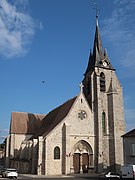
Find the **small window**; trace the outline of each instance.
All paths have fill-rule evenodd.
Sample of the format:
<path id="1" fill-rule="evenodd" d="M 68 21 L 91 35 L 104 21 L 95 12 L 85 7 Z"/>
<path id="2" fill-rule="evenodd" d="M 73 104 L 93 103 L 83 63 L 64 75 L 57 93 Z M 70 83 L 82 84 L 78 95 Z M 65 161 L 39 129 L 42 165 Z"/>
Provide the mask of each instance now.
<path id="1" fill-rule="evenodd" d="M 105 76 L 103 72 L 100 74 L 100 91 L 105 92 L 106 90 L 105 80 Z"/>
<path id="2" fill-rule="evenodd" d="M 103 112 L 102 115 L 102 130 L 103 134 L 106 134 L 106 123 L 105 112 Z"/>
<path id="3" fill-rule="evenodd" d="M 54 149 L 54 159 L 60 159 L 60 149 L 57 145 Z"/>

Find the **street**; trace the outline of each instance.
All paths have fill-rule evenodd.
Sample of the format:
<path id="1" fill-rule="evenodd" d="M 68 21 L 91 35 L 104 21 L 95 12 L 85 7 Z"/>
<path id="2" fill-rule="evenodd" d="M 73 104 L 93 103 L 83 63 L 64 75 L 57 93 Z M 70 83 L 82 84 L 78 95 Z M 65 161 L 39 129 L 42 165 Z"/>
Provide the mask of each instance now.
<path id="1" fill-rule="evenodd" d="M 27 180 L 32 179 L 34 179 L 41 180 L 39 179 L 43 180 L 41 179 L 51 180 L 55 180 L 59 179 L 63 180 L 67 179 L 68 180 L 89 180 L 87 179 L 92 180 L 97 180 L 110 179 L 108 178 L 99 177 L 98 175 L 92 175 L 94 176 L 86 174 L 85 174 L 83 175 L 69 175 L 65 176 L 67 175 L 63 176 L 65 175 L 61 176 L 44 176 L 30 175 L 19 175 L 18 179 L 26 180 L 29 179 Z M 113 178 L 114 180 L 116 179 L 114 178 Z"/>
<path id="2" fill-rule="evenodd" d="M 59 179 L 63 180 L 67 179 L 68 180 L 79 180 L 77 179 L 81 180 L 85 180 L 89 179 L 94 180 L 92 179 L 96 180 L 101 179 L 99 177 L 95 176 L 94 177 L 90 176 L 86 175 L 88 176 L 84 175 L 85 176 L 81 175 L 83 176 L 38 176 L 34 175 L 36 176 L 30 175 L 26 176 L 28 175 L 23 176 L 25 175 L 19 175 L 18 179 L 26 179 L 24 180 L 29 179 L 38 179 L 38 180 L 42 179 L 51 180 L 55 180 Z"/>
<path id="3" fill-rule="evenodd" d="M 107 179 L 109 180 L 109 178 L 99 177 L 98 175 L 94 174 L 93 175 L 85 174 L 79 175 L 81 174 L 69 175 L 65 175 L 53 176 L 41 175 L 25 174 L 19 174 L 18 178 L 16 179 L 25 180 L 31 180 L 29 179 L 41 180 L 45 179 L 46 180 L 55 180 L 59 179 L 64 180 L 103 180 Z M 2 178 L 2 177 L 1 175 L 0 180 L 6 180 L 10 178 Z M 112 178 L 114 180 L 118 178 Z"/>
<path id="4" fill-rule="evenodd" d="M 77 179 L 82 180 L 88 180 L 86 179 L 93 180 L 98 180 L 101 178 L 95 177 L 20 177 L 19 175 L 18 179 L 25 180 L 35 179 L 36 180 L 36 179 L 39 180 L 45 179 L 48 180 L 55 180 L 59 179 L 63 180 L 67 179 L 72 180 L 79 180 Z M 1 179 L 6 180 L 10 178 L 8 178 L 0 178 Z"/>
<path id="5" fill-rule="evenodd" d="M 24 179 L 25 180 L 29 179 L 27 180 L 32 179 L 34 179 L 32 178 L 39 180 L 45 179 L 48 180 L 55 180 L 59 179 L 63 180 L 67 179 L 72 180 L 79 180 L 77 179 L 82 180 L 88 180 L 86 179 L 93 180 L 98 180 L 101 178 L 95 177 L 18 177 L 18 179 L 22 179 L 23 180 Z"/>

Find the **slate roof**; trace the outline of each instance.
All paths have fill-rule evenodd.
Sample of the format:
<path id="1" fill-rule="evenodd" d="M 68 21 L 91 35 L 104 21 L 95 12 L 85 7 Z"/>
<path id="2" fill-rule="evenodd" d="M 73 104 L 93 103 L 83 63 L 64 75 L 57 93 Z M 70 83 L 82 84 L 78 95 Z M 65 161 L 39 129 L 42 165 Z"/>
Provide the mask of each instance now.
<path id="1" fill-rule="evenodd" d="M 125 137 L 123 138 L 127 137 L 135 137 L 135 129 L 132 130 L 128 132 L 121 137 Z"/>
<path id="2" fill-rule="evenodd" d="M 12 112 L 11 118 L 10 129 L 10 134 L 34 134 L 41 125 L 42 120 L 45 116 L 45 114 L 35 114 L 20 112 Z"/>
<path id="3" fill-rule="evenodd" d="M 65 118 L 70 110 L 73 104 L 76 99 L 76 97 L 75 97 L 71 99 L 55 109 L 48 113 L 43 120 L 40 128 L 35 135 L 33 135 L 30 139 L 38 138 L 38 136 L 39 136 L 43 135 L 41 136 L 45 137 Z"/>

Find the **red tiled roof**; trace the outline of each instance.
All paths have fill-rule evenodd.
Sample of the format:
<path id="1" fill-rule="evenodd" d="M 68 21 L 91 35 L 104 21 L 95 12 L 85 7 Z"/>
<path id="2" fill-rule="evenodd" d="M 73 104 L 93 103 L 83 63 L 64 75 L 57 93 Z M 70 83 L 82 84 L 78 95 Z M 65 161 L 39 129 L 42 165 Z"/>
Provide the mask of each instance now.
<path id="1" fill-rule="evenodd" d="M 66 117 L 72 106 L 76 98 L 75 96 L 73 99 L 71 99 L 55 109 L 48 113 L 44 119 L 43 120 L 41 126 L 39 130 L 36 134 L 31 137 L 31 139 L 37 138 L 39 138 L 37 137 L 42 135 L 44 137 L 49 133 L 50 133 L 52 129 L 53 129 Z"/>
<path id="2" fill-rule="evenodd" d="M 135 129 L 132 130 L 128 132 L 121 137 L 125 137 L 123 138 L 127 137 L 135 137 Z"/>
<path id="3" fill-rule="evenodd" d="M 45 116 L 45 114 L 33 114 L 21 112 L 12 112 L 10 127 L 10 134 L 34 134 L 41 125 L 42 120 Z"/>

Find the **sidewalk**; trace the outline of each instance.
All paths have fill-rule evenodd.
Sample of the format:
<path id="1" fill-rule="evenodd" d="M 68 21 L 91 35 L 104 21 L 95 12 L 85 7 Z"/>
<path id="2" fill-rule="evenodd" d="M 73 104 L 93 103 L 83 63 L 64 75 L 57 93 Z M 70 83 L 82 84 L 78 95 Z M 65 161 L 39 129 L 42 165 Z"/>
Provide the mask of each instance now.
<path id="1" fill-rule="evenodd" d="M 45 179 L 52 178 L 70 178 L 75 176 L 69 175 L 41 175 L 27 174 L 19 174 L 19 177 L 34 178 L 47 178 Z"/>
<path id="2" fill-rule="evenodd" d="M 83 174 L 76 174 L 62 175 L 42 175 L 28 174 L 19 174 L 19 177 L 23 177 L 34 178 L 66 178 L 81 177 L 99 177 L 99 175 L 94 173 L 89 174 L 87 173 Z"/>
<path id="3" fill-rule="evenodd" d="M 82 177 L 91 177 L 89 173 L 89 175 L 83 174 L 78 175 L 80 174 L 75 174 L 71 175 L 73 174 L 67 175 L 62 174 L 64 175 L 43 175 L 29 174 L 19 174 L 18 177 L 18 179 L 26 178 L 31 179 L 32 178 L 39 179 L 37 178 L 41 179 L 45 178 L 43 179 L 47 179 L 51 178 L 49 179 L 54 178 L 52 179 L 57 178 L 67 178 Z M 0 179 L 4 179 L 3 178 L 0 174 Z"/>

